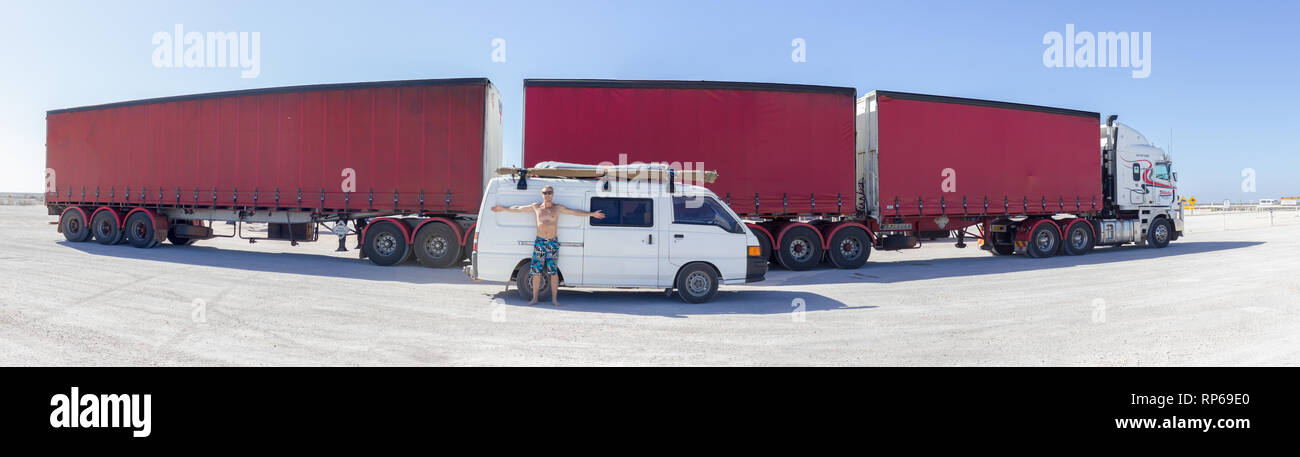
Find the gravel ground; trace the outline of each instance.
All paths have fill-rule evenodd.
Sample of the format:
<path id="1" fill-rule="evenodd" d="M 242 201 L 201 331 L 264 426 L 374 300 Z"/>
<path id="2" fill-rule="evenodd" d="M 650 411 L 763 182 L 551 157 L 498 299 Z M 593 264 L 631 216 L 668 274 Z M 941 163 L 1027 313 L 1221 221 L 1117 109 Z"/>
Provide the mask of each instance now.
<path id="1" fill-rule="evenodd" d="M 711 304 L 689 305 L 654 291 L 562 289 L 562 309 L 544 303 L 529 308 L 501 285 L 470 282 L 458 269 L 431 270 L 413 264 L 383 268 L 356 259 L 355 251 L 335 254 L 332 239 L 290 247 L 288 243 L 211 240 L 183 248 L 165 244 L 150 250 L 64 241 L 42 207 L 0 206 L 0 344 L 0 365 L 1116 365 L 1295 365 L 1300 361 L 1299 218 L 1293 214 L 1196 215 L 1188 218 L 1188 235 L 1161 250 L 1132 247 L 1100 248 L 1087 256 L 1038 259 L 993 257 L 973 246 L 962 251 L 941 240 L 905 252 L 873 252 L 870 264 L 858 270 L 771 271 L 764 283 L 725 287 Z"/>

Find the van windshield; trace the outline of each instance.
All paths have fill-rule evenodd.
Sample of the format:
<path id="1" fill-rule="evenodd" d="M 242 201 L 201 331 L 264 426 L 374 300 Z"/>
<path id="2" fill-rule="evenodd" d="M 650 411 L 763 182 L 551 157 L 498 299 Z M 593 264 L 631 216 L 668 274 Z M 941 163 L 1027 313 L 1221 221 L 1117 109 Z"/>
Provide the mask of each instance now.
<path id="1" fill-rule="evenodd" d="M 701 196 L 685 197 L 673 197 L 674 223 L 702 225 L 715 225 L 728 232 L 735 233 L 743 233 L 743 228 L 718 201 L 710 197 Z"/>

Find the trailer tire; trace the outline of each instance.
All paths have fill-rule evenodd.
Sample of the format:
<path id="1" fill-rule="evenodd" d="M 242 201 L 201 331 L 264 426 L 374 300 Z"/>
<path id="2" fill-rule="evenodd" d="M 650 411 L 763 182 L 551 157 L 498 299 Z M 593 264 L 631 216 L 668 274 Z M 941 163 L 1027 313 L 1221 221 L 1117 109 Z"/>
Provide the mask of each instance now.
<path id="1" fill-rule="evenodd" d="M 1160 217 L 1153 222 L 1148 232 L 1147 241 L 1149 246 L 1155 248 L 1163 248 L 1167 246 L 1174 235 L 1172 225 L 1167 218 Z"/>
<path id="2" fill-rule="evenodd" d="M 717 273 L 711 266 L 701 263 L 693 263 L 687 265 L 680 270 L 675 281 L 678 296 L 686 303 L 696 304 L 710 301 L 716 294 L 719 288 L 719 282 Z"/>
<path id="3" fill-rule="evenodd" d="M 855 269 L 864 265 L 869 259 L 871 243 L 866 231 L 856 227 L 844 227 L 834 234 L 830 242 L 827 255 L 835 266 L 842 269 Z"/>
<path id="4" fill-rule="evenodd" d="M 104 210 L 93 216 L 92 219 L 91 230 L 97 242 L 104 245 L 115 245 L 122 241 L 123 232 L 118 225 L 113 213 L 109 210 Z"/>
<path id="5" fill-rule="evenodd" d="M 90 239 L 91 235 L 91 230 L 84 218 L 83 212 L 74 208 L 64 212 L 60 222 L 62 231 L 67 241 L 72 242 L 84 242 Z"/>
<path id="6" fill-rule="evenodd" d="M 153 223 L 153 218 L 146 212 L 136 212 L 127 219 L 123 232 L 128 242 L 133 246 L 137 248 L 151 248 L 157 244 L 155 237 L 155 229 Z"/>
<path id="7" fill-rule="evenodd" d="M 404 233 L 394 223 L 386 221 L 369 225 L 366 230 L 365 248 L 368 257 L 375 265 L 386 266 L 397 265 L 408 259 L 411 251 L 410 246 L 406 241 Z"/>
<path id="8" fill-rule="evenodd" d="M 1048 222 L 1035 225 L 1031 230 L 1026 251 L 1029 256 L 1035 258 L 1048 258 L 1054 255 L 1060 249 L 1061 237 L 1055 223 Z"/>
<path id="9" fill-rule="evenodd" d="M 1068 226 L 1065 236 L 1062 242 L 1062 252 L 1069 255 L 1082 255 L 1092 251 L 1095 246 L 1095 240 L 1089 223 L 1086 222 L 1082 223 L 1074 223 Z"/>
<path id="10" fill-rule="evenodd" d="M 820 240 L 815 230 L 806 226 L 791 227 L 780 239 L 780 249 L 777 255 L 779 263 L 786 268 L 793 271 L 800 271 L 807 270 L 815 266 L 821 261 L 822 251 Z"/>
<path id="11" fill-rule="evenodd" d="M 422 265 L 432 268 L 443 268 L 450 267 L 462 259 L 462 247 L 452 228 L 442 222 L 430 222 L 421 227 L 415 236 L 413 249 L 417 259 Z"/>

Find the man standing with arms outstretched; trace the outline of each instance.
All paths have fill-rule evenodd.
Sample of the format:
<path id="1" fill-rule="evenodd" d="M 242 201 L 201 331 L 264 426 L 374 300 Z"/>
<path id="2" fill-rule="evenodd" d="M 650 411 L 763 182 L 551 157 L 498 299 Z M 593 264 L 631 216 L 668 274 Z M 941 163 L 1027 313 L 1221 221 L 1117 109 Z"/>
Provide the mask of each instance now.
<path id="1" fill-rule="evenodd" d="M 549 275 L 552 303 L 556 306 L 561 306 L 557 299 L 558 291 L 558 277 L 556 263 L 559 248 L 558 233 L 558 219 L 560 214 L 601 219 L 605 217 L 602 211 L 587 212 L 571 209 L 553 202 L 554 190 L 552 186 L 548 185 L 542 188 L 543 202 L 511 207 L 504 207 L 498 204 L 490 209 L 495 212 L 534 212 L 536 216 L 537 230 L 530 268 L 533 297 L 528 305 L 536 304 L 540 286 L 541 274 Z"/>

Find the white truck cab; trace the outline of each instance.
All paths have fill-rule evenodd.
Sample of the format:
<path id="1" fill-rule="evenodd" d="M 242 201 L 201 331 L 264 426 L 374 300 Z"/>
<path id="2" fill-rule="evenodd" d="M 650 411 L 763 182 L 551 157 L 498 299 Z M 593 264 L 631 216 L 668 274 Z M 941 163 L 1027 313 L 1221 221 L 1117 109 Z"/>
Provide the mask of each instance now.
<path id="1" fill-rule="evenodd" d="M 492 205 L 515 206 L 542 202 L 541 189 L 549 184 L 554 190 L 553 202 L 583 211 L 602 210 L 605 219 L 559 215 L 557 236 L 560 245 L 557 263 L 560 286 L 675 289 L 684 302 L 699 303 L 712 299 L 720 285 L 762 281 L 767 271 L 767 260 L 760 256 L 759 242 L 737 215 L 710 190 L 696 185 L 632 180 L 503 176 L 490 180 L 479 211 L 470 263 L 464 270 L 472 279 L 516 284 L 521 297 L 531 300 L 530 265 L 536 233 L 536 219 L 533 213 L 491 212 Z M 544 277 L 540 291 L 549 290 L 548 278 Z"/>
<path id="2" fill-rule="evenodd" d="M 1105 170 L 1103 181 L 1107 195 L 1107 209 L 1100 220 L 1096 221 L 1097 245 L 1134 243 L 1156 247 L 1163 247 L 1180 236 L 1184 229 L 1183 213 L 1177 196 L 1177 176 L 1172 167 L 1172 159 L 1169 153 L 1155 145 L 1139 132 L 1124 124 L 1115 122 L 1116 116 L 1111 116 L 1101 128 L 1101 143 Z"/>

